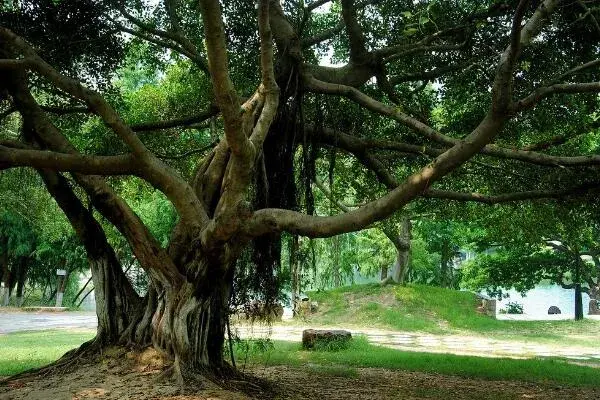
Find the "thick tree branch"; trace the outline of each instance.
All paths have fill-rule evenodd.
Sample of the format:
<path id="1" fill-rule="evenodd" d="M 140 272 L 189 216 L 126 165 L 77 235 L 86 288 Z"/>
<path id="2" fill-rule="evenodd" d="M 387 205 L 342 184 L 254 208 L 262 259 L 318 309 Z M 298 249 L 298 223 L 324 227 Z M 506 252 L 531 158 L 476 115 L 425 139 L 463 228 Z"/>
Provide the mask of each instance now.
<path id="1" fill-rule="evenodd" d="M 407 242 L 404 240 L 391 229 L 390 229 L 384 225 L 378 227 L 384 234 L 392 243 L 398 251 L 406 251 L 410 250 L 410 242 Z M 348 212 L 352 209 L 335 198 L 329 189 L 328 190 L 320 180 L 316 179 L 315 184 L 321 191 L 330 201 L 333 204 L 339 209 L 344 212 Z"/>
<path id="2" fill-rule="evenodd" d="M 28 149 L 20 149 L 12 148 L 0 145 L 0 165 L 4 167 L 19 167 L 24 166 L 47 169 L 58 171 L 75 172 L 90 175 L 139 175 L 135 165 L 135 160 L 132 155 L 106 156 L 97 156 L 66 154 L 57 152 Z"/>
<path id="3" fill-rule="evenodd" d="M 217 104 L 220 109 L 224 119 L 225 133 L 229 147 L 234 155 L 240 157 L 247 157 L 250 149 L 250 143 L 243 127 L 241 103 L 229 75 L 229 69 L 224 28 L 220 5 L 217 0 L 201 0 L 200 3 L 204 25 L 209 68 Z"/>
<path id="4" fill-rule="evenodd" d="M 337 34 L 343 31 L 346 25 L 342 20 L 338 24 L 331 28 L 323 31 L 318 34 L 308 38 L 302 39 L 301 44 L 303 48 L 307 48 L 315 45 L 332 38 Z"/>
<path id="5" fill-rule="evenodd" d="M 586 83 L 553 84 L 555 85 L 538 88 L 526 97 L 517 101 L 513 107 L 516 112 L 524 111 L 532 108 L 544 99 L 557 94 L 568 94 L 591 93 L 596 93 L 600 92 L 600 82 L 588 82 Z"/>
<path id="6" fill-rule="evenodd" d="M 526 1 L 521 1 L 514 19 L 510 45 L 501 57 L 494 82 L 493 99 L 490 109 L 478 126 L 468 135 L 438 157 L 430 164 L 408 178 L 400 185 L 384 196 L 350 212 L 328 217 L 311 216 L 289 210 L 275 209 L 264 209 L 256 211 L 249 222 L 247 232 L 251 236 L 259 235 L 268 232 L 285 230 L 291 233 L 300 234 L 312 237 L 326 237 L 362 229 L 377 221 L 385 218 L 401 208 L 414 198 L 421 195 L 436 181 L 457 168 L 485 147 L 503 129 L 505 122 L 509 117 L 510 95 L 512 91 L 512 71 L 521 45 L 529 43 L 543 26 L 542 21 L 557 4 L 557 0 L 546 0 L 522 29 L 520 27 Z M 313 90 L 328 93 L 340 93 L 374 109 L 387 107 L 352 88 L 329 84 L 308 78 L 307 82 Z M 415 125 L 414 119 L 408 118 L 400 113 L 399 117 L 405 118 L 407 124 Z M 518 32 L 519 44 L 514 48 L 515 37 Z M 425 130 L 433 130 L 425 125 Z"/>
<path id="7" fill-rule="evenodd" d="M 474 59 L 469 61 L 460 63 L 452 64 L 427 71 L 403 74 L 389 77 L 389 81 L 391 85 L 395 85 L 406 82 L 419 81 L 431 81 L 445 75 L 459 70 L 466 71 L 474 65 Z"/>
<path id="8" fill-rule="evenodd" d="M 245 125 L 255 124 L 251 129 L 249 143 L 245 149 L 230 161 L 223 185 L 224 189 L 216 209 L 215 217 L 203 232 L 202 237 L 202 243 L 210 248 L 229 239 L 237 231 L 240 221 L 239 214 L 243 212 L 243 195 L 251 183 L 252 177 L 251 171 L 254 167 L 255 159 L 262 147 L 264 141 L 277 112 L 279 97 L 279 89 L 275 80 L 273 58 L 273 42 L 270 23 L 269 0 L 259 0 L 258 17 L 261 55 L 261 84 L 255 95 L 243 105 L 245 110 L 244 121 Z M 260 111 L 256 124 L 254 115 Z M 243 130 L 244 138 L 248 140 Z M 215 171 L 219 170 L 218 165 Z"/>
<path id="9" fill-rule="evenodd" d="M 578 66 L 571 69 L 562 74 L 555 79 L 554 79 L 552 83 L 559 83 L 570 77 L 578 74 L 589 69 L 594 68 L 600 66 L 600 58 L 595 60 L 591 61 Z"/>
<path id="10" fill-rule="evenodd" d="M 443 134 L 400 110 L 380 102 L 359 91 L 355 88 L 343 85 L 326 83 L 309 77 L 307 84 L 309 89 L 315 92 L 343 96 L 378 114 L 390 117 L 428 138 L 447 147 L 457 145 L 461 141 Z M 600 155 L 572 156 L 556 156 L 515 149 L 510 149 L 491 144 L 486 146 L 481 150 L 482 154 L 508 159 L 513 159 L 533 164 L 551 166 L 556 166 L 560 165 L 571 166 L 596 165 L 600 163 Z M 504 112 L 499 114 L 508 114 L 506 108 Z M 494 112 L 500 112 L 497 108 Z"/>
<path id="11" fill-rule="evenodd" d="M 345 25 L 350 47 L 350 63 L 360 63 L 364 57 L 368 53 L 365 44 L 365 38 L 361 27 L 358 21 L 354 0 L 341 0 L 342 12 L 342 17 Z"/>
<path id="12" fill-rule="evenodd" d="M 164 48 L 169 49 L 178 53 L 192 60 L 194 59 L 194 55 L 190 53 L 178 45 L 173 43 L 166 40 L 159 39 L 144 33 L 143 31 L 138 31 L 119 24 L 117 26 L 121 32 L 127 33 L 140 39 L 154 44 Z"/>
<path id="13" fill-rule="evenodd" d="M 327 3 L 333 1 L 331 0 L 315 0 L 306 6 L 305 8 L 307 12 L 311 12 L 317 8 L 318 8 Z"/>
<path id="14" fill-rule="evenodd" d="M 208 109 L 198 114 L 180 118 L 176 118 L 171 120 L 133 124 L 129 127 L 135 132 L 145 132 L 161 130 L 179 127 L 189 127 L 208 120 L 213 117 L 217 116 L 219 113 L 219 108 L 212 104 Z"/>
<path id="15" fill-rule="evenodd" d="M 460 201 L 477 202 L 491 205 L 512 202 L 542 199 L 546 200 L 551 199 L 561 199 L 574 196 L 586 195 L 599 191 L 600 187 L 600 182 L 596 181 L 574 186 L 566 189 L 544 190 L 535 190 L 519 192 L 506 193 L 494 195 L 486 195 L 478 193 L 469 193 L 449 191 L 434 189 L 430 189 L 423 194 L 423 197 Z"/>

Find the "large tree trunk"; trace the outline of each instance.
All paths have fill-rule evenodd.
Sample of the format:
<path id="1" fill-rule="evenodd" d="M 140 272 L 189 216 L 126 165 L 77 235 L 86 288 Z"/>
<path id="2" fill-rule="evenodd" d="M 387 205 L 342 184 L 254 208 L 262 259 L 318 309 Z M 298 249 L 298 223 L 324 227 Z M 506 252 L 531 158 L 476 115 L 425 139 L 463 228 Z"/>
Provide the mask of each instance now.
<path id="1" fill-rule="evenodd" d="M 226 373 L 229 369 L 223 358 L 223 349 L 229 302 L 233 281 L 233 269 L 229 266 L 218 265 L 213 262 L 204 261 L 199 264 L 203 278 L 199 284 L 187 283 L 178 288 L 163 288 L 159 295 L 158 304 L 156 311 L 153 317 L 153 342 L 155 346 L 173 357 L 176 365 L 182 374 L 187 370 L 208 370 L 216 374 Z"/>

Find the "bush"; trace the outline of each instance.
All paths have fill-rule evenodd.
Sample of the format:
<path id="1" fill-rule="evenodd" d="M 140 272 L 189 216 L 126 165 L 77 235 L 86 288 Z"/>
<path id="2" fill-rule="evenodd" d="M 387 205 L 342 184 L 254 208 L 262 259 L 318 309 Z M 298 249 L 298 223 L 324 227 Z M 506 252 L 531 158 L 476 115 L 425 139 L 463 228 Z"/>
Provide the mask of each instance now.
<path id="1" fill-rule="evenodd" d="M 507 304 L 505 309 L 501 309 L 500 312 L 502 314 L 523 314 L 523 305 L 517 302 L 510 302 Z"/>

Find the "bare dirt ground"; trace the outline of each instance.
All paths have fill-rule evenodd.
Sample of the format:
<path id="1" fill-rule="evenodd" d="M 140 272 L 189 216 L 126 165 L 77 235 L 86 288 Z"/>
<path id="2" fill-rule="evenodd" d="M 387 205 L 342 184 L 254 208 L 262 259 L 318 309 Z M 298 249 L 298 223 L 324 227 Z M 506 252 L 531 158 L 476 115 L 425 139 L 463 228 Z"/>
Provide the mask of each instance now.
<path id="1" fill-rule="evenodd" d="M 6 385 L 0 385 L 0 400 L 85 400 L 89 399 L 118 400 L 124 399 L 141 400 L 193 400 L 308 399 L 328 400 L 443 399 L 507 400 L 512 399 L 600 399 L 600 389 L 585 389 L 517 382 L 489 381 L 422 373 L 373 369 L 356 369 L 351 376 L 308 366 L 304 368 L 279 367 L 253 368 L 246 371 L 254 376 L 265 380 L 267 389 L 261 389 L 255 382 L 235 381 L 236 390 L 224 389 L 219 385 L 205 379 L 197 384 L 187 384 L 182 387 L 174 379 L 164 379 L 165 363 L 155 352 L 149 350 L 141 354 L 120 352 L 103 356 L 100 362 L 80 365 L 69 372 L 55 372 L 27 381 L 13 381 Z M 232 382 L 222 386 L 231 387 Z"/>

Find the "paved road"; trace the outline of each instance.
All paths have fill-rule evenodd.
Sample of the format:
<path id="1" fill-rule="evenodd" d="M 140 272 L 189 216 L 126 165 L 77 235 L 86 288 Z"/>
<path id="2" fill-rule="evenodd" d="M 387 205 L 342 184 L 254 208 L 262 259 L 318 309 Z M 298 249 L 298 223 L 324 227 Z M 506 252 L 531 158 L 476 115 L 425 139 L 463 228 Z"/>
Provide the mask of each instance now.
<path id="1" fill-rule="evenodd" d="M 526 342 L 500 340 L 483 337 L 456 335 L 437 335 L 369 329 L 351 330 L 354 335 L 364 335 L 368 338 L 369 342 L 398 350 L 492 357 L 530 358 L 535 357 L 562 357 L 574 360 L 591 361 L 600 364 L 600 349 L 577 346 L 563 346 Z M 62 313 L 42 312 L 0 312 L 0 334 L 21 331 L 65 328 L 70 329 L 95 328 L 97 324 L 95 312 L 66 312 Z M 309 327 L 278 325 L 270 327 L 258 325 L 250 326 L 243 325 L 235 327 L 240 337 L 264 338 L 269 337 L 273 340 L 280 340 L 301 342 L 302 329 Z"/>
<path id="2" fill-rule="evenodd" d="M 40 330 L 62 328 L 87 328 L 94 329 L 97 325 L 97 320 L 95 312 L 4 312 L 0 311 L 0 334 L 21 331 Z"/>

